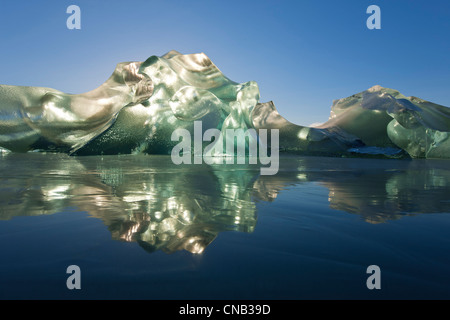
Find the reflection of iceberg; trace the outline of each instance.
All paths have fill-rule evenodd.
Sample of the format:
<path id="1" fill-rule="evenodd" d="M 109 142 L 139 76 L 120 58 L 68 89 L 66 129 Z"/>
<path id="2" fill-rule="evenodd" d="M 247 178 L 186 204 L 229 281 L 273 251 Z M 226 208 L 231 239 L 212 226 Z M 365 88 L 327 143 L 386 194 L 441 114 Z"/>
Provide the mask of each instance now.
<path id="1" fill-rule="evenodd" d="M 304 172 L 303 178 L 308 181 L 315 181 L 328 189 L 328 199 L 330 208 L 360 215 L 366 221 L 370 223 L 378 223 L 398 219 L 404 216 L 422 213 L 435 213 L 450 212 L 450 203 L 448 195 L 450 194 L 450 165 L 447 160 L 406 160 L 402 161 L 373 159 L 351 159 L 321 158 L 319 164 L 316 157 L 300 159 L 301 167 Z"/>
<path id="2" fill-rule="evenodd" d="M 114 238 L 129 241 L 136 241 L 148 251 L 162 250 L 168 253 L 183 249 L 196 253 L 201 253 L 204 249 L 220 232 L 229 231 L 253 232 L 256 222 L 256 211 L 255 206 L 251 199 L 251 186 L 252 180 L 256 173 L 252 171 L 236 172 L 228 172 L 216 171 L 205 165 L 192 170 L 172 165 L 166 166 L 167 158 L 158 158 L 144 163 L 154 170 L 150 173 L 142 175 L 138 172 L 134 175 L 125 175 L 118 184 L 116 178 L 117 167 L 107 163 L 99 168 L 104 182 L 113 181 L 115 197 L 122 199 L 122 206 L 127 213 L 125 218 L 111 220 L 107 213 L 103 213 L 99 216 L 108 226 Z M 141 176 L 139 180 L 135 179 L 137 175 Z"/>
<path id="3" fill-rule="evenodd" d="M 295 189 L 295 210 L 309 210 L 302 207 L 302 200 L 306 196 L 300 187 L 313 182 L 326 188 L 322 201 L 328 201 L 330 208 L 360 215 L 366 222 L 382 222 L 413 214 L 450 212 L 450 165 L 445 160 L 414 160 L 347 159 L 326 157 L 282 157 L 279 173 L 271 176 L 259 175 L 259 166 L 243 165 L 224 166 L 218 165 L 174 165 L 170 160 L 170 156 L 156 156 L 132 155 L 93 157 L 71 157 L 59 154 L 4 154 L 0 159 L 0 219 L 6 220 L 18 216 L 32 216 L 57 213 L 75 208 L 101 220 L 109 229 L 114 239 L 125 241 L 136 241 L 149 252 L 159 250 L 170 253 L 179 250 L 201 253 L 221 231 L 251 232 L 257 228 L 257 209 L 260 202 L 275 202 L 285 189 Z M 277 206 L 277 210 L 283 210 L 283 206 Z"/>
<path id="4" fill-rule="evenodd" d="M 0 162 L 1 182 L 0 219 L 9 219 L 15 216 L 30 216 L 55 213 L 75 208 L 101 220 L 106 224 L 115 240 L 136 241 L 148 251 L 162 250 L 168 252 L 184 249 L 194 253 L 200 253 L 222 231 L 253 232 L 256 222 L 256 209 L 251 197 L 252 184 L 257 175 L 256 170 L 246 170 L 245 166 L 238 170 L 223 172 L 206 165 L 189 168 L 172 164 L 167 156 L 161 157 L 130 156 L 126 161 L 128 165 L 124 168 L 120 158 L 80 157 L 67 157 L 56 154 L 27 154 L 25 160 L 22 155 L 10 154 L 3 157 Z M 33 177 L 26 180 L 21 178 L 24 173 Z M 32 161 L 32 166 L 22 161 Z"/>
<path id="5" fill-rule="evenodd" d="M 396 160 L 374 159 L 349 159 L 322 157 L 302 157 L 300 158 L 284 158 L 280 162 L 280 170 L 275 176 L 261 176 L 255 181 L 253 189 L 255 199 L 261 199 L 265 201 L 274 201 L 284 189 L 293 188 L 297 185 L 311 182 L 315 182 L 327 189 L 328 199 L 330 208 L 360 215 L 367 223 L 380 223 L 401 218 L 408 215 L 414 215 L 422 213 L 445 213 L 450 212 L 450 164 L 445 160 Z"/>
<path id="6" fill-rule="evenodd" d="M 66 94 L 50 88 L 0 86 L 0 147 L 20 152 L 31 150 L 62 151 L 81 155 L 98 154 L 139 153 L 168 154 L 177 142 L 171 141 L 171 133 L 178 128 L 184 128 L 193 133 L 193 121 L 202 121 L 204 130 L 215 128 L 220 130 L 241 128 L 270 129 L 280 129 L 280 150 L 302 154 L 325 155 L 404 157 L 450 158 L 450 112 L 448 108 L 413 97 L 405 97 L 397 91 L 376 86 L 358 94 L 333 102 L 330 120 L 318 127 L 305 127 L 292 124 L 279 115 L 272 102 L 260 103 L 258 85 L 252 81 L 241 84 L 236 83 L 225 77 L 205 54 L 182 55 L 174 50 L 160 57 L 152 56 L 144 62 L 120 63 L 111 77 L 99 88 L 88 93 L 77 95 Z"/>

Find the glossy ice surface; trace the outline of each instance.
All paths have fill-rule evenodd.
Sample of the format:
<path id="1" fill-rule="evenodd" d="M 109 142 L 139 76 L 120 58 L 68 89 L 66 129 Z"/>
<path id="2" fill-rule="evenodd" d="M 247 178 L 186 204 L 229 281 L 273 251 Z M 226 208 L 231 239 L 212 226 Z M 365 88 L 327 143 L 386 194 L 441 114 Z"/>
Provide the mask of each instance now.
<path id="1" fill-rule="evenodd" d="M 194 121 L 202 121 L 202 132 L 212 128 L 221 130 L 220 140 L 224 139 L 226 129 L 280 129 L 280 151 L 306 155 L 371 157 L 375 156 L 393 158 L 409 157 L 418 158 L 450 158 L 450 109 L 415 97 L 406 97 L 395 90 L 376 86 L 347 98 L 334 101 L 329 120 L 318 127 L 305 127 L 291 123 L 280 115 L 272 102 L 261 103 L 258 86 L 254 81 L 239 84 L 227 78 L 204 53 L 183 55 L 173 50 L 160 57 L 152 56 L 144 62 L 133 62 L 119 63 L 111 77 L 99 88 L 84 94 L 72 95 L 48 88 L 0 85 L 0 147 L 16 152 L 35 151 L 59 151 L 72 154 L 85 155 L 142 153 L 155 154 L 169 154 L 178 141 L 172 141 L 171 136 L 175 129 L 182 128 L 193 134 Z"/>

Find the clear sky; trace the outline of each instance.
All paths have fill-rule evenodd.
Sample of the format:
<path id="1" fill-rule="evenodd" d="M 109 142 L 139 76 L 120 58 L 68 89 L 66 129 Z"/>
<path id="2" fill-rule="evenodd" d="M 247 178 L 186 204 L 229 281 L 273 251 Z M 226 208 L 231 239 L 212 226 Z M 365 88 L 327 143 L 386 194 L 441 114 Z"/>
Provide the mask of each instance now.
<path id="1" fill-rule="evenodd" d="M 412 95 L 450 107 L 450 0 L 340 0 L 295 0 L 289 1 L 239 0 L 129 0 L 125 1 L 75 0 L 54 0 L 19 1 L 2 0 L 0 6 L 0 84 L 51 87 L 69 93 L 80 93 L 94 89 L 108 78 L 119 61 L 142 61 L 153 55 L 161 55 L 173 49 L 185 53 L 205 52 L 226 76 L 237 82 L 256 81 L 260 88 L 262 102 L 273 100 L 282 115 L 292 122 L 303 125 L 327 121 L 332 101 L 367 89 L 376 84 L 398 90 L 407 96 Z M 81 8 L 81 30 L 70 30 L 66 28 L 67 8 L 72 3 Z M 381 8 L 381 30 L 370 30 L 366 27 L 367 7 L 374 4 Z"/>

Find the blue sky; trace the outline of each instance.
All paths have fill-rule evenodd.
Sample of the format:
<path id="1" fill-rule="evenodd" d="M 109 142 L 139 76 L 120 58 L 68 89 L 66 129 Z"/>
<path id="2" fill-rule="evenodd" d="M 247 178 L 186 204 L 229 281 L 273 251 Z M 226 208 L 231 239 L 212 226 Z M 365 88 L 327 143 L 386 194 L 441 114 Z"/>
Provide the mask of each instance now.
<path id="1" fill-rule="evenodd" d="M 376 84 L 396 89 L 406 95 L 413 95 L 450 107 L 450 1 L 372 0 L 313 1 L 193 0 L 142 0 L 110 1 L 88 0 L 2 1 L 0 8 L 0 35 L 1 39 L 0 62 L 0 84 L 50 87 L 70 93 L 80 93 L 94 89 L 108 78 L 119 61 L 142 61 L 153 55 L 161 55 L 173 49 L 185 53 L 205 52 L 226 76 L 237 82 L 256 81 L 260 88 L 262 102 L 272 100 L 282 115 L 292 122 L 303 125 L 327 121 L 332 101 L 364 90 Z M 81 30 L 66 29 L 67 7 L 73 3 L 81 8 Z M 381 8 L 381 30 L 370 30 L 366 27 L 367 7 L 374 4 Z"/>

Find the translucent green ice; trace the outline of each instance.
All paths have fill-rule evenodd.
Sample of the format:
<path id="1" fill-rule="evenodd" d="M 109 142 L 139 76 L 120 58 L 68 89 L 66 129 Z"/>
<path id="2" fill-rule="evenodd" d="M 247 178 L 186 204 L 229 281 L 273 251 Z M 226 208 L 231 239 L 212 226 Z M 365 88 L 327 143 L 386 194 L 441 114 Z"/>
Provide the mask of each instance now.
<path id="1" fill-rule="evenodd" d="M 406 97 L 397 91 L 377 86 L 347 98 L 334 100 L 328 121 L 317 127 L 300 126 L 289 122 L 280 115 L 272 102 L 260 103 L 258 84 L 252 81 L 240 84 L 228 79 L 204 53 L 183 55 L 174 50 L 160 57 L 153 56 L 143 62 L 133 62 L 119 63 L 111 77 L 100 87 L 87 93 L 75 95 L 48 88 L 0 85 L 0 147 L 15 152 L 40 151 L 55 151 L 81 155 L 134 153 L 169 154 L 178 141 L 172 141 L 171 136 L 175 129 L 184 128 L 194 135 L 194 121 L 202 122 L 202 134 L 208 129 L 214 128 L 223 131 L 229 129 L 278 129 L 280 151 L 302 154 L 338 156 L 440 158 L 450 158 L 450 109 L 415 97 Z"/>

